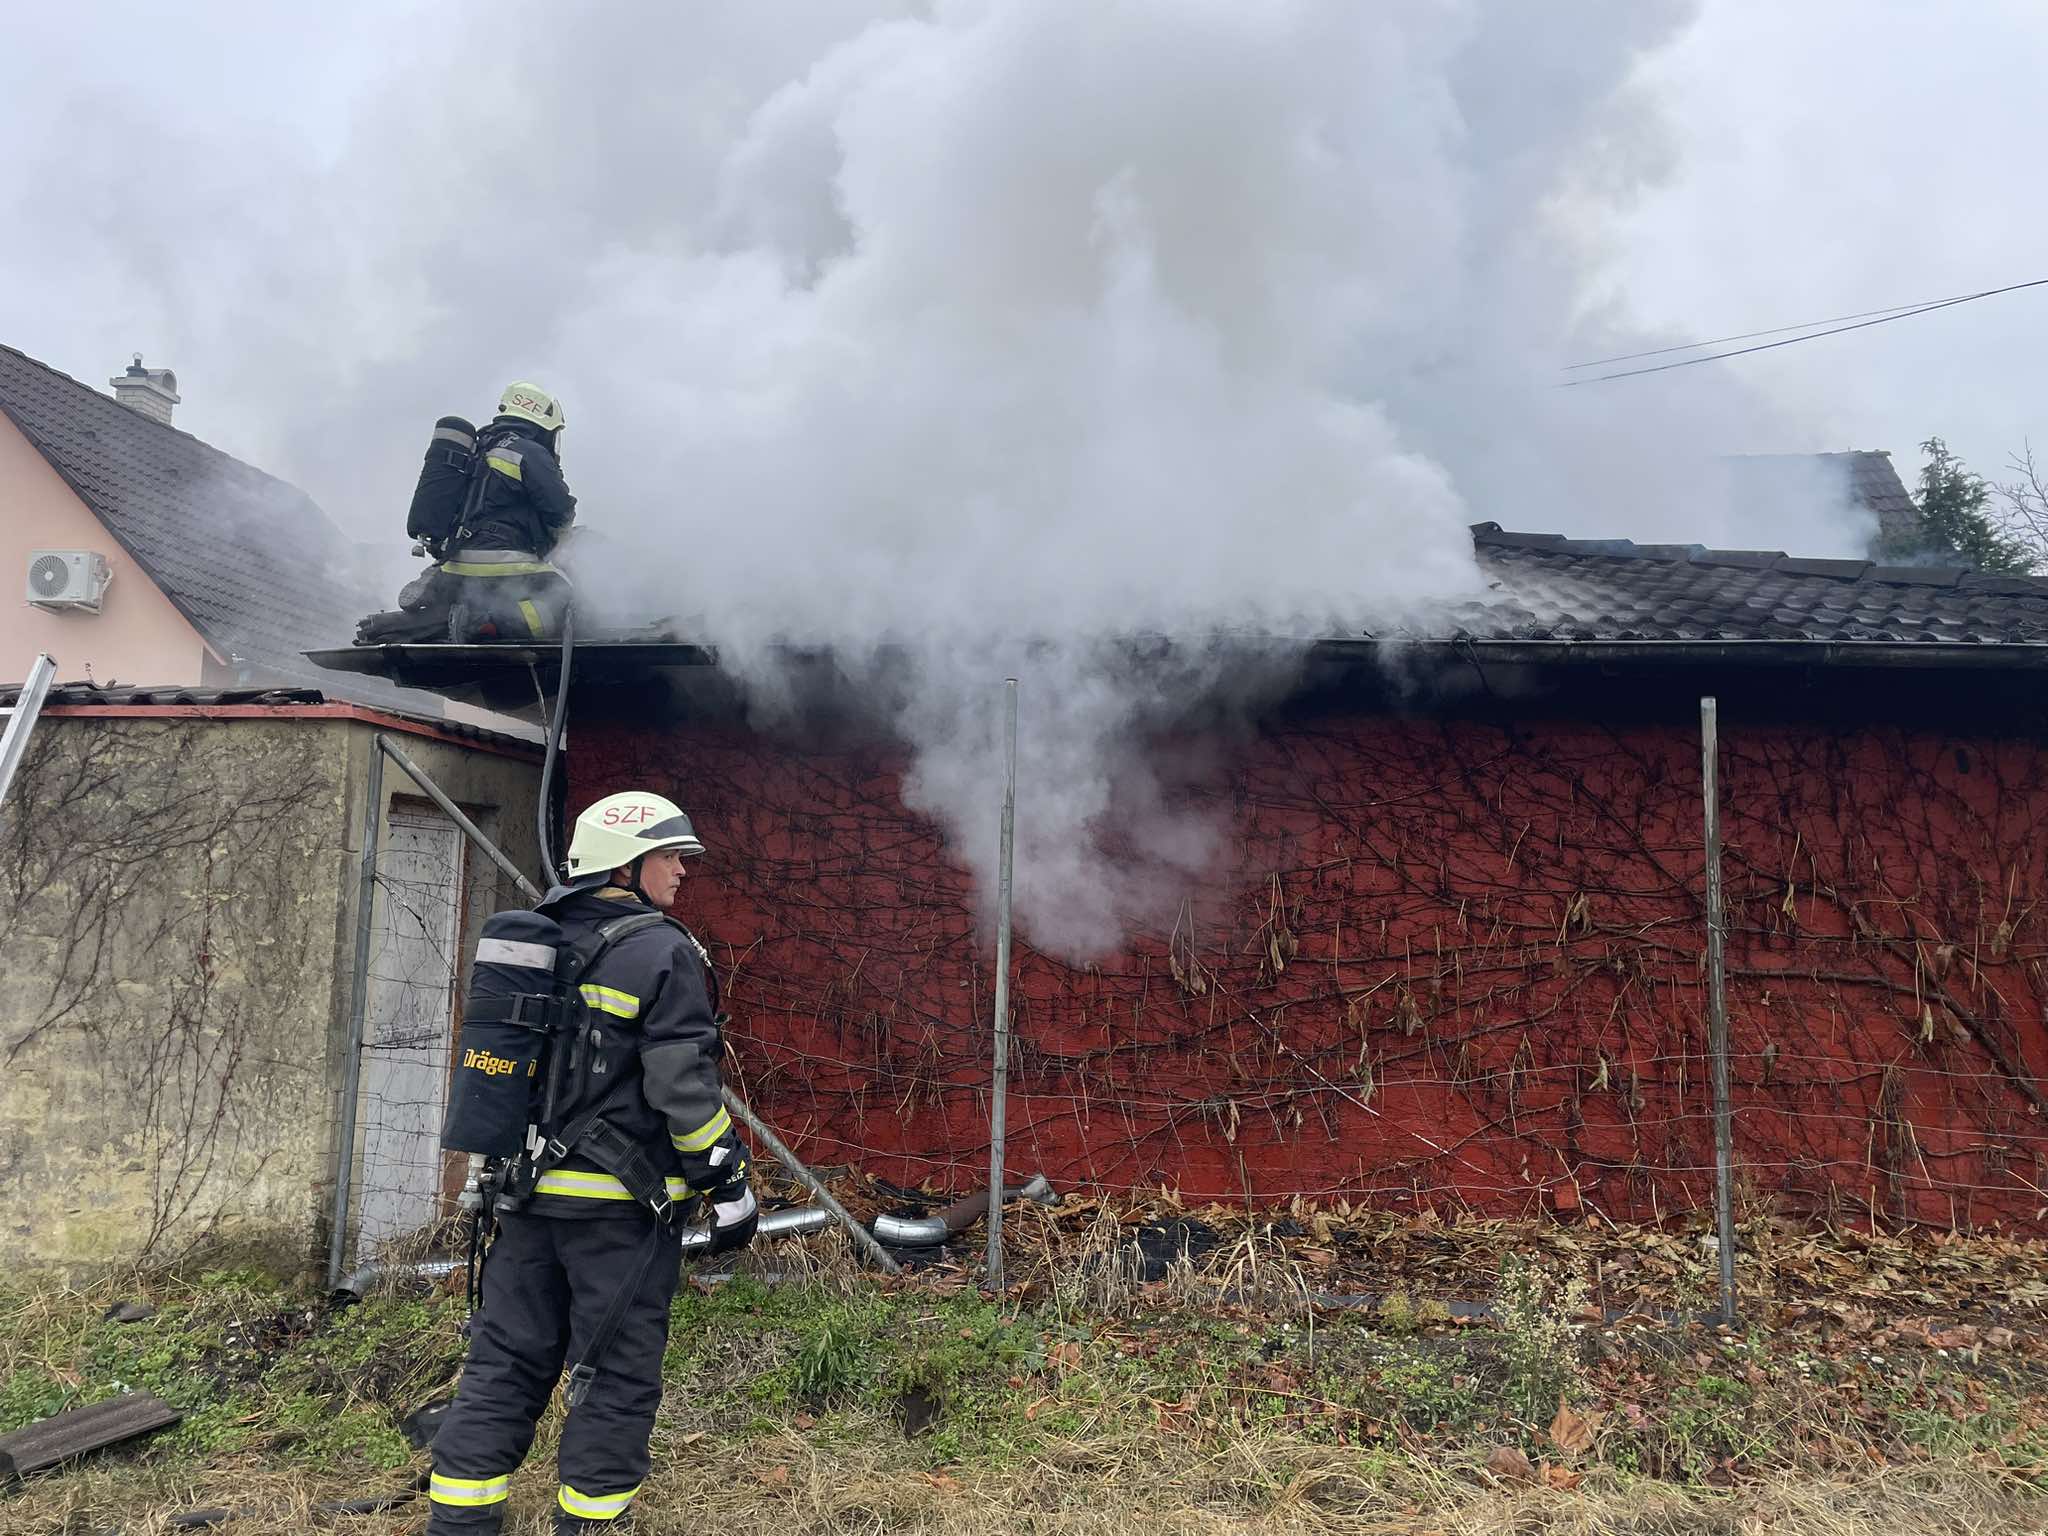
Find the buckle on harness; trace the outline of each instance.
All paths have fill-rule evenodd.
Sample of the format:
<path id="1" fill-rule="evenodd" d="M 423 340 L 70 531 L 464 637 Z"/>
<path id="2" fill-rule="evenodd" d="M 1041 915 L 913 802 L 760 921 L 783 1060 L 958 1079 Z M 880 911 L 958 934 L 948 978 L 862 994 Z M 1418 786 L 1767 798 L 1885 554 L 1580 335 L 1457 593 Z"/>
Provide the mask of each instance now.
<path id="1" fill-rule="evenodd" d="M 568 1371 L 562 1390 L 562 1396 L 565 1409 L 573 1410 L 584 1401 L 597 1374 L 595 1367 L 579 1362 Z"/>

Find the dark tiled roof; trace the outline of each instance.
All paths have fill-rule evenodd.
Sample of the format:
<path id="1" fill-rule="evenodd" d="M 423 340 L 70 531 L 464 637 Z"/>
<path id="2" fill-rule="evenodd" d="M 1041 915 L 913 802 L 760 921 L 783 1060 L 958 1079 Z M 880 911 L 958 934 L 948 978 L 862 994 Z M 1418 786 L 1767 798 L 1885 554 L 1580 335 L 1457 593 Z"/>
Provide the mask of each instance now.
<path id="1" fill-rule="evenodd" d="M 203 706 L 292 706 L 319 705 L 328 702 L 327 696 L 315 688 L 208 688 L 173 686 L 99 686 L 89 683 L 55 683 L 45 697 L 46 706 Z M 16 703 L 21 691 L 18 685 L 0 686 L 0 708 Z"/>
<path id="2" fill-rule="evenodd" d="M 1954 568 L 1888 566 L 1864 560 L 1799 559 L 1774 551 L 1717 550 L 1695 545 L 1639 545 L 1627 540 L 1587 540 L 1504 531 L 1494 522 L 1474 526 L 1475 552 L 1494 592 L 1490 600 L 1457 606 L 1444 621 L 1457 637 L 1526 640 L 1724 641 L 1749 640 L 1985 645 L 2048 644 L 2048 578 L 1988 575 Z M 1454 638 L 1431 623 L 1420 627 L 1434 638 Z"/>
<path id="3" fill-rule="evenodd" d="M 378 605 L 378 597 L 355 578 L 357 553 L 317 505 L 301 491 L 14 350 L 0 345 L 0 410 L 18 427 L 216 651 L 265 675 L 313 680 L 303 651 L 348 642 L 357 617 Z"/>
<path id="4" fill-rule="evenodd" d="M 1888 453 L 1867 451 L 1817 456 L 1829 460 L 1847 460 L 1852 497 L 1878 518 L 1880 544 L 1901 542 L 1910 543 L 1917 529 L 1917 510 Z"/>

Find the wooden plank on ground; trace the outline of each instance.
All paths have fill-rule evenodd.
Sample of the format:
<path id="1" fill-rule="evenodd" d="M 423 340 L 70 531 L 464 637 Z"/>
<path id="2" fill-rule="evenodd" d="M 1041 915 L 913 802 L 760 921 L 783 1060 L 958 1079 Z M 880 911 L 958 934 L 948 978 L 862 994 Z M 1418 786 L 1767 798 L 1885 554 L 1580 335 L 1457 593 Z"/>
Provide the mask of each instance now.
<path id="1" fill-rule="evenodd" d="M 0 1482 L 13 1482 L 69 1459 L 179 1423 L 183 1415 L 150 1392 L 133 1392 L 56 1414 L 0 1437 Z"/>

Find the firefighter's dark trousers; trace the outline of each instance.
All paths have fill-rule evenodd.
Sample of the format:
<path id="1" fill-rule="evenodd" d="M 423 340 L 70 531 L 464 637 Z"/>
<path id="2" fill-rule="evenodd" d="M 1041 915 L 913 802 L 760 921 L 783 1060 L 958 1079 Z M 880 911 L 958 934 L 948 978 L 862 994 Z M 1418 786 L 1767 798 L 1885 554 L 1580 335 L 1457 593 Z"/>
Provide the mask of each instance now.
<path id="1" fill-rule="evenodd" d="M 582 1359 L 588 1339 L 639 1265 L 655 1226 L 651 1214 L 635 1210 L 581 1221 L 520 1214 L 502 1217 L 485 1266 L 482 1303 L 473 1321 L 472 1340 L 455 1401 L 434 1440 L 429 1535 L 499 1531 L 512 1474 L 524 1459 L 565 1363 Z M 660 1240 L 584 1400 L 566 1415 L 560 1440 L 557 1530 L 598 1530 L 625 1512 L 649 1468 L 648 1441 L 661 1394 L 661 1365 L 680 1264 L 677 1244 Z"/>

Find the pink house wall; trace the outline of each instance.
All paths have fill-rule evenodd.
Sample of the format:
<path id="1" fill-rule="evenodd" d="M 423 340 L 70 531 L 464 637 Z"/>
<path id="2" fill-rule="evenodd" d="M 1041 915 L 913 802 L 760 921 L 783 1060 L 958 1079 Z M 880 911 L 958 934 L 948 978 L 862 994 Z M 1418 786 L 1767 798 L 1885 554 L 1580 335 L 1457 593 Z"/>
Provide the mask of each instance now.
<path id="1" fill-rule="evenodd" d="M 199 685 L 207 652 L 200 636 L 12 422 L 0 416 L 0 682 L 20 682 L 37 652 L 48 652 L 58 661 L 58 680 L 147 685 Z M 55 613 L 32 607 L 26 600 L 26 573 L 32 551 L 91 550 L 105 556 L 113 576 L 99 613 Z"/>

